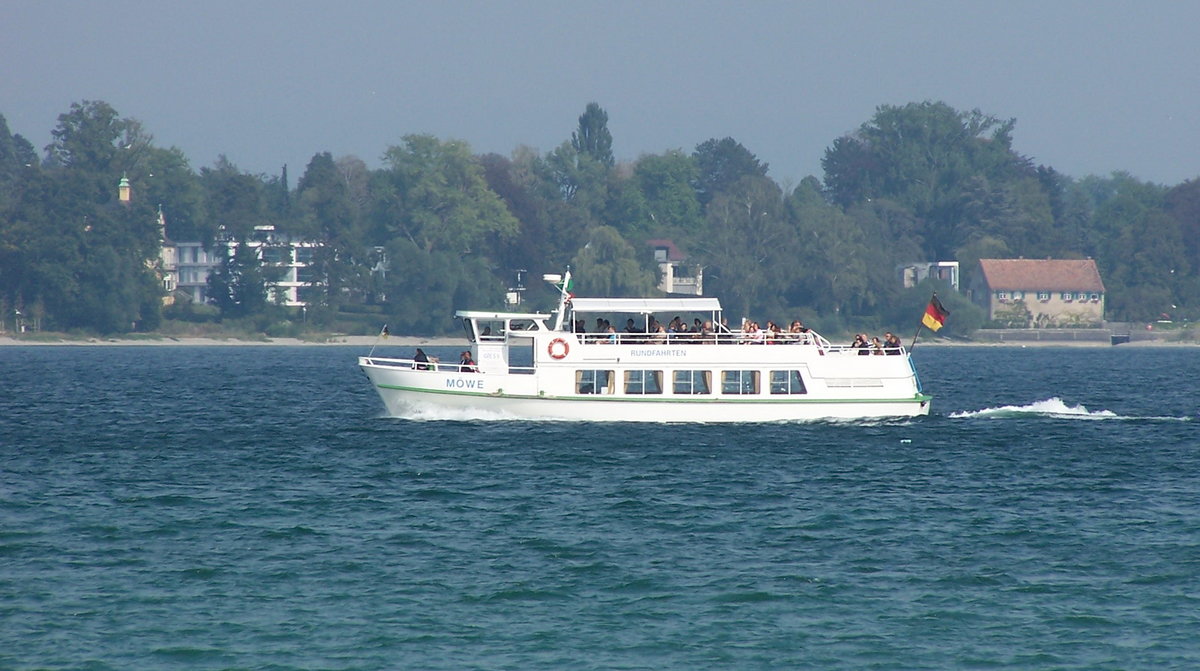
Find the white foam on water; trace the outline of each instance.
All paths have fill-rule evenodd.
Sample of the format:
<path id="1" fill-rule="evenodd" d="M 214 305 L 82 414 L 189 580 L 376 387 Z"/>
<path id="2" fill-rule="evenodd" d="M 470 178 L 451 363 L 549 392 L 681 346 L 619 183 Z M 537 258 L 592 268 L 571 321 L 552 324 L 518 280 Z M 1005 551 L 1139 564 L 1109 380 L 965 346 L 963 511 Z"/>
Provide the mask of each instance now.
<path id="1" fill-rule="evenodd" d="M 1108 410 L 1089 411 L 1084 405 L 1069 406 L 1060 398 L 1054 397 L 1020 406 L 1012 405 L 981 409 L 983 410 L 950 413 L 949 418 L 1006 418 L 1040 416 L 1062 419 L 1099 420 L 1144 420 L 1167 421 L 1190 421 L 1192 417 L 1134 417 L 1122 416 Z"/>
<path id="2" fill-rule="evenodd" d="M 398 415 L 389 415 L 384 412 L 383 417 L 416 421 L 514 421 L 523 419 L 503 412 L 491 410 L 472 408 L 451 408 L 430 404 L 413 403 L 405 406 Z"/>

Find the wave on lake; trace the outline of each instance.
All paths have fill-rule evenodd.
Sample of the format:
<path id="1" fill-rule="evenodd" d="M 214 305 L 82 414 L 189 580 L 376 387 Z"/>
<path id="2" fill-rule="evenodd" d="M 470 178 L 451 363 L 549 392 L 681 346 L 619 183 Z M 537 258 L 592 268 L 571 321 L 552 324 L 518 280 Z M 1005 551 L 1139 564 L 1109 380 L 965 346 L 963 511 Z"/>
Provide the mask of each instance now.
<path id="1" fill-rule="evenodd" d="M 1145 420 L 1168 421 L 1190 421 L 1192 417 L 1172 417 L 1168 416 L 1136 417 L 1119 415 L 1109 410 L 1091 411 L 1083 405 L 1069 405 L 1060 398 L 1054 397 L 1024 405 L 1008 405 L 977 410 L 951 413 L 949 417 L 955 419 L 970 418 L 1000 419 L 1038 417 L 1048 417 L 1058 419 L 1104 420 Z"/>

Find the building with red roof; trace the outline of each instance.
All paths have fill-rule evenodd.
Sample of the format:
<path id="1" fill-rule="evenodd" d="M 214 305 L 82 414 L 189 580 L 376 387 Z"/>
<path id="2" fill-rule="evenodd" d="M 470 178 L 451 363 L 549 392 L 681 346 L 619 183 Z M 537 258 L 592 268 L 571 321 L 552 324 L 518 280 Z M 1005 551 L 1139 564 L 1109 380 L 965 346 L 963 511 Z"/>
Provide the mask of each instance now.
<path id="1" fill-rule="evenodd" d="M 1100 326 L 1104 320 L 1105 289 L 1095 262 L 1090 259 L 980 259 L 978 272 L 972 280 L 970 294 L 974 302 L 987 311 L 989 320 L 1003 321 L 1015 326 L 1045 327 L 1069 327 Z"/>

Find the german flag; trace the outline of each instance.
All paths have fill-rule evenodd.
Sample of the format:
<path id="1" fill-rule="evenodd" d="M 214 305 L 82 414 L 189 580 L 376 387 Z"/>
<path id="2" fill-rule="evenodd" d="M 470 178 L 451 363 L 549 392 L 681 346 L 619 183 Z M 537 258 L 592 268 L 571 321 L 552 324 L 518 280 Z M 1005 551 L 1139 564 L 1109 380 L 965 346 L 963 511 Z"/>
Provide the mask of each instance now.
<path id="1" fill-rule="evenodd" d="M 921 321 L 924 326 L 935 332 L 942 328 L 946 319 L 950 315 L 949 311 L 945 309 L 935 294 L 933 294 Z"/>

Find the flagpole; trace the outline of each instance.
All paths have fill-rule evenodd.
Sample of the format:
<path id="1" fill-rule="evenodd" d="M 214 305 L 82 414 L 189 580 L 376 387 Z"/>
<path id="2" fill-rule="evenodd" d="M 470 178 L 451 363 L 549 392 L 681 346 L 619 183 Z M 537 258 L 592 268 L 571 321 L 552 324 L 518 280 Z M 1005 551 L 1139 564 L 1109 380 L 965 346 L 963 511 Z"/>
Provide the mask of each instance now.
<path id="1" fill-rule="evenodd" d="M 935 331 L 940 329 L 945 318 L 948 313 L 938 300 L 936 292 L 933 292 L 924 314 L 919 322 L 911 345 L 909 349 L 910 351 L 914 348 L 922 329 L 927 327 Z M 939 325 L 936 329 L 927 321 L 931 319 Z"/>
<path id="2" fill-rule="evenodd" d="M 387 337 L 388 333 L 388 328 L 386 322 L 381 329 L 380 333 L 377 336 L 368 354 L 368 358 L 371 357 L 380 339 Z"/>
<path id="3" fill-rule="evenodd" d="M 913 339 L 912 343 L 909 348 L 908 348 L 910 353 L 915 347 L 918 338 L 921 331 L 924 327 L 923 323 L 919 323 Z"/>

